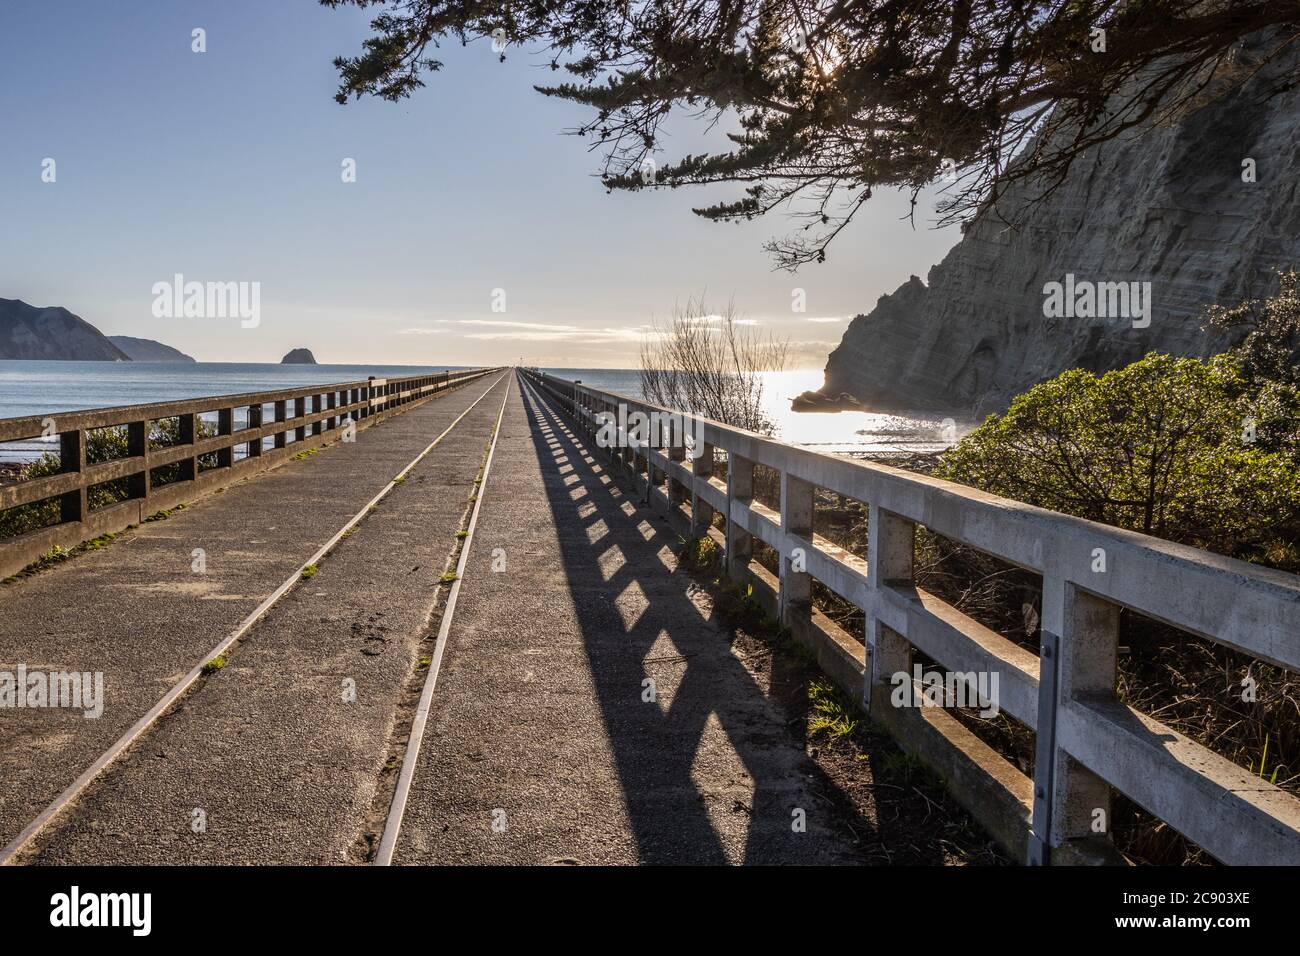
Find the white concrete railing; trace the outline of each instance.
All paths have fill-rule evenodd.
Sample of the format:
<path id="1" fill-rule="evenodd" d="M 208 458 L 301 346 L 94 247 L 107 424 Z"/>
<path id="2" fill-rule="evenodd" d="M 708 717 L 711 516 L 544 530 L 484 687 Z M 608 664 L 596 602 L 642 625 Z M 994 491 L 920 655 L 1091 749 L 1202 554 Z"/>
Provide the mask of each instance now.
<path id="1" fill-rule="evenodd" d="M 620 431 L 614 455 L 645 469 L 652 488 L 665 479 L 669 506 L 689 501 L 696 534 L 707 528 L 715 510 L 726 518 L 726 564 L 731 575 L 745 571 L 757 537 L 780 555 L 780 611 L 786 625 L 807 624 L 812 578 L 860 608 L 865 616 L 865 703 L 879 705 L 893 673 L 910 671 L 913 647 L 953 672 L 998 673 L 1001 708 L 1038 735 L 1028 862 L 1046 862 L 1045 848 L 1092 836 L 1097 809 L 1109 822 L 1111 786 L 1225 863 L 1300 865 L 1300 800 L 1115 698 L 1119 610 L 1127 608 L 1289 670 L 1300 671 L 1300 577 L 991 495 L 964 486 L 877 464 L 817 452 L 526 369 L 527 375 L 567 409 L 581 429 L 595 436 L 605 414 L 619 409 L 683 418 L 701 444 L 688 461 L 685 447 L 653 438 L 647 443 Z M 918 525 L 1043 576 L 1040 657 L 1013 643 L 912 583 L 913 536 Z M 812 532 L 814 488 L 826 489 L 867 504 L 869 510 L 868 560 L 864 561 Z M 780 473 L 780 512 L 753 501 L 753 470 L 756 463 Z M 716 449 L 728 454 L 727 482 L 712 475 Z M 802 548 L 802 573 L 791 559 Z"/>

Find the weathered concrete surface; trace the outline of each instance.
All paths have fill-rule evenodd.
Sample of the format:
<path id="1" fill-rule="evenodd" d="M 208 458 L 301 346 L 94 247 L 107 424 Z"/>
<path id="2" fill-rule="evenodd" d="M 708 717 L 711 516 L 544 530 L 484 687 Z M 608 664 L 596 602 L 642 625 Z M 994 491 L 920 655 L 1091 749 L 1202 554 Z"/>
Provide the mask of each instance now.
<path id="1" fill-rule="evenodd" d="M 165 521 L 143 526 L 101 551 L 85 554 L 49 571 L 0 590 L 0 668 L 104 671 L 107 702 L 102 718 L 93 721 L 65 710 L 0 710 L 0 843 L 7 843 L 110 744 L 459 415 L 502 376 L 493 376 L 357 433 L 356 443 L 339 444 L 202 500 Z M 387 549 L 377 561 L 376 573 L 393 575 L 393 560 L 406 561 L 398 549 Z M 192 550 L 207 550 L 207 573 L 191 572 Z M 204 734 L 211 756 L 223 745 L 215 738 Z"/>
<path id="2" fill-rule="evenodd" d="M 873 824 L 835 810 L 824 796 L 832 790 L 760 674 L 735 650 L 706 598 L 676 564 L 668 521 L 623 495 L 593 459 L 579 450 L 553 413 L 527 398 L 511 397 L 493 464 L 395 862 L 402 864 L 461 863 L 669 863 L 860 862 L 850 826 L 869 833 Z M 806 811 L 807 833 L 792 832 L 794 809 Z M 647 679 L 655 681 L 656 701 L 644 701 Z"/>
<path id="3" fill-rule="evenodd" d="M 65 817 L 36 841 L 24 862 L 80 864 L 166 863 L 189 864 L 344 863 L 372 805 L 401 693 L 419 658 L 430 653 L 420 645 L 439 594 L 439 578 L 448 565 L 509 381 L 500 383 L 319 566 L 318 573 L 286 596 L 252 629 L 224 666 L 190 694 L 180 709 L 162 719 L 129 755 L 108 770 Z M 205 813 L 205 831 L 193 832 L 193 810 Z M 347 680 L 355 686 L 355 700 L 344 700 Z"/>

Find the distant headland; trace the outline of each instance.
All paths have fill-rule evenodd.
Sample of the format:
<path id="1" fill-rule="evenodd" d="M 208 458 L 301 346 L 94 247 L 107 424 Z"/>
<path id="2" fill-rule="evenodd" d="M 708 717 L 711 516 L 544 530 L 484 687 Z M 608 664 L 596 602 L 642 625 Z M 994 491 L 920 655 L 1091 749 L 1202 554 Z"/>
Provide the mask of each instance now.
<path id="1" fill-rule="evenodd" d="M 91 324 L 62 307 L 37 307 L 16 299 L 0 299 L 0 359 L 27 360 L 179 362 L 195 362 L 194 358 L 166 345 L 153 340 L 126 336 L 106 336 Z"/>

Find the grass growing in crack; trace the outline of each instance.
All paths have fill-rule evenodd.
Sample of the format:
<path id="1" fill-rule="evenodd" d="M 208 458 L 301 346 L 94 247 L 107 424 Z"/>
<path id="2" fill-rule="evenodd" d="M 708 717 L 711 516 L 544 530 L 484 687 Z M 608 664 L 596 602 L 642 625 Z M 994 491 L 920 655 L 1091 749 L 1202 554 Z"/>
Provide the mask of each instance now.
<path id="1" fill-rule="evenodd" d="M 317 565 L 313 564 L 309 564 L 302 569 L 301 573 L 301 577 L 305 579 L 313 577 L 318 573 L 319 569 Z"/>
<path id="2" fill-rule="evenodd" d="M 456 581 L 458 577 L 457 573 L 454 571 L 447 571 L 441 576 L 440 581 L 443 583 L 450 583 Z"/>
<path id="3" fill-rule="evenodd" d="M 39 558 L 15 574 L 4 579 L 3 583 L 10 584 L 58 565 L 78 554 L 101 549 L 114 541 L 121 533 L 109 532 L 69 549 L 61 546 L 54 546 Z M 134 529 L 135 525 L 129 525 L 126 530 Z"/>
<path id="4" fill-rule="evenodd" d="M 825 735 L 830 742 L 835 742 L 854 733 L 858 729 L 860 710 L 850 703 L 845 695 L 827 680 L 815 679 L 808 684 L 808 696 L 813 713 L 808 722 L 808 731 L 815 736 Z"/>
<path id="5" fill-rule="evenodd" d="M 144 523 L 150 523 L 165 520 L 170 517 L 173 513 L 184 509 L 185 505 L 182 503 L 171 509 L 160 510 L 144 519 Z"/>
<path id="6" fill-rule="evenodd" d="M 460 530 L 456 532 L 455 538 L 459 539 L 463 539 L 467 538 L 469 534 L 468 530 Z"/>
<path id="7" fill-rule="evenodd" d="M 205 663 L 201 670 L 202 674 L 207 675 L 213 674 L 226 666 L 227 660 L 224 655 L 218 655 Z"/>

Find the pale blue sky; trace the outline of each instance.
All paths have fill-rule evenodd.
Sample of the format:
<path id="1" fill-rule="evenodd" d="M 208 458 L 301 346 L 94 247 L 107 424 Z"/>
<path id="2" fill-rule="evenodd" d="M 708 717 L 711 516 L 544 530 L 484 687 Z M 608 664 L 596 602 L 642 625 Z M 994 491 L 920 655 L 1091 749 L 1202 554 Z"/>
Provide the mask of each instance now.
<path id="1" fill-rule="evenodd" d="M 312 0 L 2 0 L 0 15 L 0 297 L 67 307 L 107 333 L 155 338 L 210 361 L 275 361 L 292 346 L 310 346 L 322 362 L 471 364 L 518 361 L 549 366 L 628 366 L 636 363 L 638 328 L 705 290 L 716 309 L 730 297 L 743 314 L 793 341 L 797 366 L 820 367 L 848 320 L 915 273 L 923 275 L 956 240 L 956 232 L 906 223 L 907 197 L 881 193 L 837 243 L 828 262 L 792 275 L 774 271 L 761 243 L 792 224 L 778 217 L 741 225 L 711 224 L 688 212 L 730 189 L 607 195 L 596 179 L 600 159 L 577 137 L 560 135 L 587 115 L 582 108 L 541 97 L 531 86 L 553 78 L 541 55 L 513 49 L 502 65 L 486 43 L 442 48 L 445 69 L 409 101 L 336 104 L 333 56 L 357 52 L 371 13 L 322 8 Z M 243 329 L 235 318 L 154 318 L 152 286 L 178 273 L 188 280 L 260 282 L 261 324 Z M 718 141 L 685 116 L 669 126 L 668 159 Z M 348 156 L 357 162 L 357 183 L 341 182 L 341 162 Z M 191 53 L 191 30 L 206 29 L 207 53 Z M 791 313 L 791 291 L 806 290 L 807 313 Z M 42 160 L 56 160 L 57 182 L 41 182 Z M 506 313 L 491 310 L 496 288 L 505 289 Z"/>

